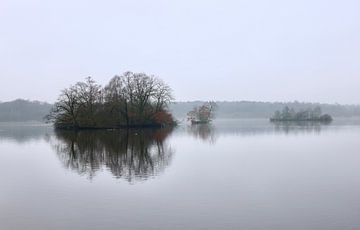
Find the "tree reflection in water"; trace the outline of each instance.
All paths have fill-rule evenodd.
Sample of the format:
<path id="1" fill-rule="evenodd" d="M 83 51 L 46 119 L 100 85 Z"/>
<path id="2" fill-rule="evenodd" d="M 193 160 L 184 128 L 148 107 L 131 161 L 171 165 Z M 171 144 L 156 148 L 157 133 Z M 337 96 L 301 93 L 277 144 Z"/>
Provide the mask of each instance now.
<path id="1" fill-rule="evenodd" d="M 280 121 L 276 122 L 272 122 L 274 123 L 275 131 L 278 132 L 282 132 L 286 134 L 290 134 L 302 133 L 306 132 L 307 133 L 315 133 L 320 134 L 323 126 L 329 125 L 330 123 L 319 122 L 309 121 Z"/>
<path id="2" fill-rule="evenodd" d="M 188 127 L 188 133 L 192 135 L 194 137 L 198 139 L 212 143 L 214 143 L 216 142 L 215 129 L 211 124 L 194 124 L 189 126 Z"/>
<path id="3" fill-rule="evenodd" d="M 55 139 L 51 140 L 52 145 L 55 149 L 58 156 L 65 167 L 72 169 L 82 175 L 88 175 L 90 179 L 94 177 L 96 173 L 104 167 L 108 169 L 117 178 L 123 178 L 130 182 L 147 179 L 157 175 L 165 169 L 169 165 L 173 155 L 173 149 L 164 141 L 172 131 L 169 129 L 158 129 L 156 130 L 108 130 L 86 131 L 55 131 Z"/>
<path id="4" fill-rule="evenodd" d="M 197 139 L 214 144 L 217 142 L 218 137 L 226 135 L 251 136 L 255 135 L 272 134 L 284 134 L 288 135 L 307 134 L 311 133 L 318 134 L 325 130 L 329 128 L 335 128 L 331 124 L 322 122 L 314 122 L 304 121 L 298 122 L 294 121 L 280 122 L 270 122 L 264 119 L 262 120 L 251 119 L 247 120 L 245 119 L 241 120 L 231 120 L 219 121 L 214 124 L 200 124 L 190 125 L 185 128 L 186 132 Z"/>

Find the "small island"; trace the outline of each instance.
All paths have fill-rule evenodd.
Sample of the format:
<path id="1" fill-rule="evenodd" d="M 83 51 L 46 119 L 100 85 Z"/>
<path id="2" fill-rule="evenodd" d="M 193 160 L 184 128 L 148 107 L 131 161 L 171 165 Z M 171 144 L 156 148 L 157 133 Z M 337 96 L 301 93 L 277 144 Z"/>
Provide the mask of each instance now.
<path id="1" fill-rule="evenodd" d="M 296 111 L 292 108 L 290 108 L 287 106 L 281 111 L 276 111 L 272 117 L 270 119 L 271 122 L 279 122 L 286 121 L 284 122 L 291 121 L 299 121 L 320 122 L 329 123 L 334 119 L 328 114 L 322 114 L 322 109 L 318 106 L 314 108 L 310 108 L 305 110 Z"/>
<path id="2" fill-rule="evenodd" d="M 217 107 L 216 103 L 214 102 L 207 102 L 202 105 L 194 108 L 187 114 L 188 120 L 189 122 L 190 120 L 191 124 L 207 124 L 211 122 L 214 117 L 215 114 L 214 114 Z"/>
<path id="3" fill-rule="evenodd" d="M 149 76 L 143 73 L 126 72 L 122 75 L 113 77 L 105 87 L 102 87 L 98 84 L 90 77 L 86 78 L 86 82 L 79 82 L 72 86 L 63 90 L 51 111 L 46 117 L 46 121 L 54 123 L 55 128 L 60 129 L 106 129 L 129 128 L 159 127 L 174 126 L 176 123 L 172 115 L 168 110 L 168 105 L 173 99 L 171 88 L 160 79 L 154 76 Z"/>

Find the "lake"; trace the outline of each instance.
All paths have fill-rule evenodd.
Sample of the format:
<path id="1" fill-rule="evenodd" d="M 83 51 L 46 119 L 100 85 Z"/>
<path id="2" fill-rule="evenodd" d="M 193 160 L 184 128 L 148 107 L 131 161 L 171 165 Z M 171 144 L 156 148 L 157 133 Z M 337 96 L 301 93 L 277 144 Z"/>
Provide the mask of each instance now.
<path id="1" fill-rule="evenodd" d="M 273 124 L 264 119 L 244 120 L 219 120 L 210 125 L 191 126 L 184 124 L 172 130 L 113 130 L 72 132 L 68 131 L 54 131 L 50 126 L 32 123 L 0 123 L 0 229 L 130 229 L 178 230 L 209 229 L 298 230 L 347 230 L 360 228 L 360 124 L 359 120 L 337 120 L 328 125 L 304 123 L 285 123 Z"/>

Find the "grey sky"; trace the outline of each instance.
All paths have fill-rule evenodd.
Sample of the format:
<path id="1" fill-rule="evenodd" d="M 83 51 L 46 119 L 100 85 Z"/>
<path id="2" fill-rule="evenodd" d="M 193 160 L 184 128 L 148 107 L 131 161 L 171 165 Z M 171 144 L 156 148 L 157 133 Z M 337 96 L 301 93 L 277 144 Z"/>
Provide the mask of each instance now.
<path id="1" fill-rule="evenodd" d="M 309 101 L 352 103 L 360 103 L 360 0 L 301 0 L 297 1 L 279 0 L 249 0 L 245 1 L 235 0 L 183 0 L 179 1 L 163 0 L 100 0 L 64 0 L 60 1 L 38 0 L 0 0 L 0 73 L 1 83 L 0 100 L 5 101 L 20 98 L 54 101 L 62 88 L 66 87 L 89 76 L 93 76 L 99 83 L 104 84 L 113 76 L 128 70 L 157 75 L 166 81 L 173 89 L 177 100 L 214 99 L 218 100 Z"/>

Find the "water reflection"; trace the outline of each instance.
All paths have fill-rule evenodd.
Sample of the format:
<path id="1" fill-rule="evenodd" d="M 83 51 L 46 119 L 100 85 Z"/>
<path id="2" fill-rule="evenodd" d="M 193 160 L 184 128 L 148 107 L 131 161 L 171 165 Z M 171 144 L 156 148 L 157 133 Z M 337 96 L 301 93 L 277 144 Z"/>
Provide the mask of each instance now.
<path id="1" fill-rule="evenodd" d="M 215 129 L 213 125 L 209 124 L 194 124 L 187 127 L 187 133 L 198 139 L 211 143 L 215 143 L 216 141 Z"/>
<path id="2" fill-rule="evenodd" d="M 294 135 L 294 134 L 317 133 L 318 134 L 325 131 L 343 128 L 351 126 L 360 126 L 360 119 L 344 119 L 346 120 L 337 119 L 330 124 L 324 124 L 316 122 L 276 122 L 272 123 L 267 119 L 236 119 L 220 120 L 220 119 L 209 125 L 203 124 L 191 126 L 181 126 L 176 128 L 176 133 L 180 133 L 188 135 L 206 142 L 215 143 L 220 136 L 227 135 L 252 136 L 253 135 L 279 134 Z M 19 144 L 28 143 L 26 142 L 45 140 L 53 138 L 53 130 L 52 126 L 39 123 L 0 123 L 0 141 L 14 141 Z"/>
<path id="3" fill-rule="evenodd" d="M 117 178 L 122 178 L 130 182 L 147 179 L 157 175 L 165 169 L 169 165 L 173 155 L 173 150 L 165 141 L 171 132 L 168 128 L 159 130 L 117 130 L 109 131 L 105 130 L 101 131 L 82 131 L 78 132 L 66 131 L 56 131 L 55 134 L 56 139 L 51 140 L 52 145 L 55 149 L 58 156 L 64 166 L 73 170 L 80 174 L 86 174 L 90 179 L 95 176 L 96 172 L 105 167 Z"/>
<path id="4" fill-rule="evenodd" d="M 277 122 L 273 122 L 275 129 L 276 132 L 282 132 L 287 134 L 292 133 L 292 134 L 305 132 L 310 133 L 315 133 L 319 134 L 321 132 L 322 128 L 326 128 L 330 123 L 317 122 L 305 121 L 281 121 Z"/>
<path id="5" fill-rule="evenodd" d="M 209 125 L 194 125 L 188 126 L 183 130 L 178 130 L 179 133 L 184 132 L 194 137 L 211 143 L 215 143 L 219 137 L 223 136 L 232 135 L 246 136 L 261 135 L 280 135 L 284 134 L 288 135 L 307 134 L 319 134 L 324 131 L 347 127 L 340 122 L 336 123 L 327 124 L 316 122 L 270 122 L 266 119 L 235 119 L 233 120 L 216 120 L 213 124 Z"/>
<path id="6" fill-rule="evenodd" d="M 20 122 L 0 122 L 0 141 L 15 141 L 15 142 L 20 144 L 25 143 L 31 141 L 38 141 L 45 138 L 48 133 L 52 133 L 52 126 L 50 125 L 40 123 Z"/>

